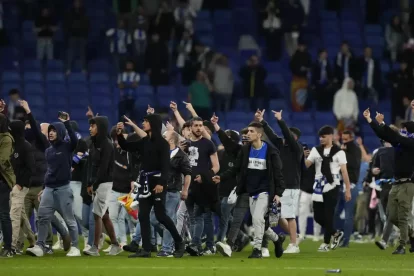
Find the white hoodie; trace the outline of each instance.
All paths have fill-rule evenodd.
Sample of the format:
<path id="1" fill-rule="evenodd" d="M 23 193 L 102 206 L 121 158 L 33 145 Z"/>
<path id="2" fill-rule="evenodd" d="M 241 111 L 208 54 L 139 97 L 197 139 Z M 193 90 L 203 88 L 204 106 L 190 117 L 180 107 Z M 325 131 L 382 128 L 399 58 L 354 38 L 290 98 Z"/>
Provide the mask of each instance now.
<path id="1" fill-rule="evenodd" d="M 348 89 L 348 82 L 353 80 L 349 78 L 345 78 L 341 89 L 337 91 L 334 97 L 334 101 L 333 110 L 334 114 L 338 120 L 347 119 L 351 119 L 356 122 L 358 118 L 359 110 L 358 101 L 356 93 L 352 90 Z"/>

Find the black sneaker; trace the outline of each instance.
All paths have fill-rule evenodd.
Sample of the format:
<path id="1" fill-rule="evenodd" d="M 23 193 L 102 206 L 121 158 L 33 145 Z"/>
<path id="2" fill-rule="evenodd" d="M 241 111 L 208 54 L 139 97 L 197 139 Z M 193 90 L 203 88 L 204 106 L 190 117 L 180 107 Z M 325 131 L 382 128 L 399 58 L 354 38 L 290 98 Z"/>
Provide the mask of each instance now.
<path id="1" fill-rule="evenodd" d="M 139 244 L 134 241 L 131 241 L 131 243 L 127 245 L 123 246 L 123 250 L 129 252 L 133 253 L 137 252 L 139 248 Z"/>
<path id="2" fill-rule="evenodd" d="M 52 248 L 53 247 L 45 246 L 44 250 L 46 254 L 52 255 L 53 253 L 54 255 L 54 252 Z"/>
<path id="3" fill-rule="evenodd" d="M 134 254 L 128 256 L 128 258 L 150 258 L 151 256 L 151 252 L 148 252 L 142 249 L 140 250 L 139 250 Z"/>
<path id="4" fill-rule="evenodd" d="M 196 245 L 192 244 L 188 246 L 187 246 L 186 250 L 190 255 L 191 256 L 202 256 L 202 250 Z"/>
<path id="5" fill-rule="evenodd" d="M 203 254 L 204 255 L 215 255 L 216 253 L 216 247 L 214 246 L 212 247 L 205 247 L 203 251 L 202 250 Z"/>
<path id="6" fill-rule="evenodd" d="M 282 257 L 284 251 L 283 248 L 283 243 L 285 239 L 286 238 L 281 238 L 283 237 L 285 236 L 283 234 L 282 237 L 280 235 L 278 239 L 278 240 L 274 242 L 275 251 L 275 255 L 277 259 L 278 258 Z"/>
<path id="7" fill-rule="evenodd" d="M 333 236 L 333 242 L 331 244 L 330 248 L 333 250 L 337 248 L 342 240 L 343 236 L 344 236 L 344 232 L 342 231 L 337 231 Z"/>
<path id="8" fill-rule="evenodd" d="M 12 250 L 11 249 L 7 249 L 3 248 L 0 252 L 0 258 L 12 258 L 14 255 Z"/>
<path id="9" fill-rule="evenodd" d="M 173 255 L 175 258 L 179 258 L 183 257 L 184 254 L 186 250 L 186 245 L 185 241 L 181 241 L 183 242 L 177 243 L 175 245 L 175 251 Z"/>
<path id="10" fill-rule="evenodd" d="M 392 254 L 397 255 L 397 254 L 401 254 L 401 255 L 406 253 L 405 247 L 403 245 L 399 245 L 396 249 Z"/>
<path id="11" fill-rule="evenodd" d="M 409 251 L 411 252 L 409 253 L 414 253 L 414 237 L 410 237 L 409 239 L 411 247 Z"/>
<path id="12" fill-rule="evenodd" d="M 153 245 L 151 249 L 152 254 L 153 253 L 157 253 L 158 252 L 158 248 L 157 245 Z"/>
<path id="13" fill-rule="evenodd" d="M 173 257 L 173 254 L 171 252 L 161 251 L 157 254 L 157 257 Z"/>
<path id="14" fill-rule="evenodd" d="M 262 258 L 262 255 L 261 250 L 260 250 L 256 248 L 255 248 L 251 254 L 248 258 L 250 259 L 251 258 Z"/>

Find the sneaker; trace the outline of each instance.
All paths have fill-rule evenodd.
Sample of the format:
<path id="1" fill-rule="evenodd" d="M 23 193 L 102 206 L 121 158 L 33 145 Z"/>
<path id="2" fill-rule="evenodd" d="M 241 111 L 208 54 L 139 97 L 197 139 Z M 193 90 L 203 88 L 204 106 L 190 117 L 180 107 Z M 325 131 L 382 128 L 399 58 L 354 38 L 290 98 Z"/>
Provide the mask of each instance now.
<path id="1" fill-rule="evenodd" d="M 66 252 L 71 249 L 72 245 L 71 247 L 71 238 L 69 234 L 61 238 L 62 242 L 62 247 L 65 252 Z"/>
<path id="2" fill-rule="evenodd" d="M 250 243 L 250 239 L 247 235 L 243 234 L 241 236 L 237 238 L 233 246 L 232 247 L 232 251 L 239 252 L 240 252 Z"/>
<path id="3" fill-rule="evenodd" d="M 157 253 L 158 251 L 158 246 L 157 245 L 153 245 L 151 249 L 152 254 L 153 253 Z"/>
<path id="4" fill-rule="evenodd" d="M 112 244 L 110 245 L 104 250 L 102 250 L 102 252 L 107 253 L 109 253 L 110 252 L 112 248 Z"/>
<path id="5" fill-rule="evenodd" d="M 227 257 L 231 257 L 232 253 L 232 249 L 229 245 L 222 242 L 217 242 L 216 244 L 216 248 L 219 253 L 223 256 Z"/>
<path id="6" fill-rule="evenodd" d="M 157 254 L 157 257 L 173 257 L 173 254 L 171 252 L 161 251 Z"/>
<path id="7" fill-rule="evenodd" d="M 409 250 L 410 253 L 414 253 L 414 247 L 411 247 Z"/>
<path id="8" fill-rule="evenodd" d="M 300 251 L 299 246 L 298 246 L 295 244 L 290 243 L 287 248 L 284 252 L 284 254 L 296 254 L 300 253 Z"/>
<path id="9" fill-rule="evenodd" d="M 98 246 L 99 249 L 102 249 L 105 241 L 106 239 L 106 234 L 102 233 L 101 236 Z"/>
<path id="10" fill-rule="evenodd" d="M 364 241 L 362 235 L 358 233 L 355 233 L 354 236 L 354 242 L 357 243 L 364 243 Z"/>
<path id="11" fill-rule="evenodd" d="M 303 236 L 299 234 L 298 233 L 296 241 L 296 245 L 299 246 L 300 243 L 305 240 L 305 236 Z"/>
<path id="12" fill-rule="evenodd" d="M 139 250 L 134 254 L 128 256 L 128 258 L 150 258 L 151 256 L 151 252 L 148 252 L 142 249 L 140 250 Z"/>
<path id="13" fill-rule="evenodd" d="M 248 258 L 250 259 L 251 258 L 262 258 L 262 254 L 260 249 L 254 248 L 252 253 L 251 254 Z"/>
<path id="14" fill-rule="evenodd" d="M 339 245 L 344 235 L 344 232 L 342 231 L 337 231 L 333 236 L 333 242 L 332 242 L 330 247 L 332 250 L 336 249 Z"/>
<path id="15" fill-rule="evenodd" d="M 11 249 L 7 249 L 3 248 L 0 252 L 0 258 L 12 258 L 14 255 L 12 250 Z"/>
<path id="16" fill-rule="evenodd" d="M 204 248 L 203 253 L 203 255 L 215 255 L 216 253 L 216 247 L 214 246 L 212 247 L 208 247 Z"/>
<path id="17" fill-rule="evenodd" d="M 79 249 L 75 247 L 72 246 L 69 251 L 66 255 L 68 257 L 80 257 L 81 255 L 81 253 Z"/>
<path id="18" fill-rule="evenodd" d="M 35 247 L 29 248 L 26 250 L 26 254 L 36 257 L 43 257 L 44 255 L 44 250 L 41 246 L 37 245 L 33 246 Z"/>
<path id="19" fill-rule="evenodd" d="M 314 235 L 314 237 L 312 239 L 313 242 L 319 242 L 321 239 L 322 238 L 318 235 Z"/>
<path id="20" fill-rule="evenodd" d="M 49 255 L 55 254 L 54 253 L 54 252 L 51 246 L 45 246 L 44 248 L 44 252 Z"/>
<path id="21" fill-rule="evenodd" d="M 278 258 L 282 257 L 283 253 L 283 243 L 285 240 L 285 236 L 281 234 L 281 235 L 278 236 L 278 240 L 274 242 L 275 251 L 275 255 L 277 259 Z"/>
<path id="22" fill-rule="evenodd" d="M 175 246 L 175 250 L 173 256 L 176 258 L 182 258 L 185 252 L 186 247 L 186 243 L 187 242 L 183 241 L 179 243 L 176 243 Z"/>
<path id="23" fill-rule="evenodd" d="M 376 241 L 375 244 L 379 249 L 384 250 L 387 248 L 387 243 L 383 240 L 379 240 L 381 241 Z"/>
<path id="24" fill-rule="evenodd" d="M 13 254 L 16 255 L 22 255 L 23 254 L 23 250 L 19 248 L 17 248 L 13 250 Z"/>
<path id="25" fill-rule="evenodd" d="M 123 250 L 125 251 L 134 253 L 138 251 L 139 247 L 139 244 L 134 241 L 131 241 L 131 243 L 127 245 L 123 246 Z"/>
<path id="26" fill-rule="evenodd" d="M 186 250 L 190 255 L 191 256 L 201 256 L 203 255 L 203 251 L 199 249 L 196 245 L 192 244 L 188 246 L 187 246 Z"/>
<path id="27" fill-rule="evenodd" d="M 111 245 L 111 250 L 105 255 L 111 256 L 115 256 L 123 252 L 123 250 L 121 246 L 117 245 Z"/>
<path id="28" fill-rule="evenodd" d="M 404 246 L 400 245 L 399 245 L 392 254 L 396 255 L 400 254 L 401 255 L 406 254 L 406 251 Z"/>
<path id="29" fill-rule="evenodd" d="M 88 244 L 86 244 L 83 250 L 83 252 L 87 251 L 91 249 L 91 246 Z"/>
<path id="30" fill-rule="evenodd" d="M 58 240 L 52 247 L 53 250 L 63 250 L 63 242 L 60 237 L 60 235 L 58 235 Z"/>
<path id="31" fill-rule="evenodd" d="M 263 258 L 267 258 L 270 257 L 270 253 L 268 249 L 269 248 L 262 247 L 261 252 Z"/>
<path id="32" fill-rule="evenodd" d="M 100 256 L 99 251 L 99 250 L 94 244 L 89 250 L 85 251 L 83 251 L 84 255 L 91 256 Z"/>
<path id="33" fill-rule="evenodd" d="M 322 243 L 318 249 L 318 252 L 328 252 L 330 251 L 329 246 L 328 244 Z"/>

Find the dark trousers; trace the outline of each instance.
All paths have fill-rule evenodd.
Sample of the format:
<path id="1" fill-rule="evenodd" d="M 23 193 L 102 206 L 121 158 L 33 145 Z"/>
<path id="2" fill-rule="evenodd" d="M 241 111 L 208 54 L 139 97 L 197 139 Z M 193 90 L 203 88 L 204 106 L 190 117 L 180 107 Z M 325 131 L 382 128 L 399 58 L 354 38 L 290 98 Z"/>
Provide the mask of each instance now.
<path id="1" fill-rule="evenodd" d="M 339 189 L 337 185 L 333 190 L 323 193 L 323 202 L 318 202 L 314 201 L 313 203 L 314 217 L 315 221 L 319 224 L 324 228 L 324 243 L 329 245 L 332 236 L 336 231 L 334 228 L 334 217 L 336 205 L 337 205 Z"/>
<path id="2" fill-rule="evenodd" d="M 1 229 L 3 233 L 4 248 L 7 249 L 11 249 L 12 237 L 12 228 L 10 214 L 10 194 L 11 190 L 7 183 L 4 183 L 6 182 L 0 180 L 0 221 Z"/>
<path id="3" fill-rule="evenodd" d="M 165 199 L 166 193 L 165 191 L 160 194 L 153 194 L 147 198 L 139 198 L 139 206 L 140 210 L 139 215 L 139 219 L 141 230 L 142 241 L 143 245 L 143 249 L 148 252 L 151 252 L 152 245 L 151 242 L 151 232 L 150 213 L 153 206 L 156 219 L 168 230 L 173 238 L 175 243 L 179 243 L 183 241 L 175 226 L 171 218 L 166 214 L 165 205 Z"/>

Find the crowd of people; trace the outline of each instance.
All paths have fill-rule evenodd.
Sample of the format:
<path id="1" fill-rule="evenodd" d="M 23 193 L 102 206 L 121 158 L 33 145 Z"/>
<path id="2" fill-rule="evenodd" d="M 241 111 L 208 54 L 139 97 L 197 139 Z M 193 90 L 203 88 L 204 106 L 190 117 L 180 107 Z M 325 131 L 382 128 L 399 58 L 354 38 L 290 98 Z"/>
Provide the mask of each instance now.
<path id="1" fill-rule="evenodd" d="M 3 100 L 0 105 L 0 159 L 0 221 L 4 245 L 0 255 L 6 257 L 22 254 L 26 238 L 30 244 L 25 253 L 39 258 L 61 248 L 70 257 L 81 256 L 78 225 L 80 225 L 84 239 L 83 254 L 91 256 L 100 256 L 101 250 L 113 257 L 125 250 L 134 253 L 128 257 L 150 257 L 153 251 L 160 257 L 182 257 L 186 251 L 191 257 L 217 253 L 230 257 L 234 251 L 242 251 L 252 238 L 253 250 L 249 258 L 269 257 L 268 241 L 275 244 L 275 256 L 300 253 L 300 243 L 306 236 L 308 216 L 314 216 L 314 239 L 318 240 L 323 227 L 323 243 L 318 247 L 318 252 L 325 252 L 341 247 L 348 247 L 352 238 L 357 240 L 369 232 L 373 239 L 381 234 L 381 239 L 375 242 L 382 250 L 399 235 L 399 244 L 392 254 L 404 254 L 407 242 L 411 245 L 410 252 L 414 252 L 413 211 L 413 149 L 414 125 L 412 121 L 404 122 L 401 129 L 385 124 L 384 115 L 377 112 L 375 120 L 371 119 L 370 110 L 365 110 L 363 115 L 384 146 L 375 150 L 373 157 L 351 130 L 344 130 L 339 138 L 333 127 L 324 125 L 318 132 L 320 145 L 314 146 L 300 143 L 301 129 L 287 126 L 282 111 L 271 111 L 284 137 L 279 137 L 264 119 L 265 110 L 257 109 L 252 115 L 252 121 L 243 130 L 225 130 L 220 127 L 219 118 L 213 113 L 211 120 L 203 120 L 190 103 L 185 103 L 193 118 L 185 121 L 178 110 L 176 102 L 171 102 L 170 107 L 179 126 L 176 131 L 170 123 L 164 125 L 161 117 L 149 106 L 141 127 L 125 116 L 122 121 L 111 127 L 106 116 L 95 116 L 90 108 L 86 114 L 89 118 L 89 137 L 81 137 L 76 123 L 67 112 L 58 112 L 59 122 L 38 124 L 27 101 L 18 100 L 18 104 L 9 108 Z M 274 231 L 277 224 L 289 235 L 289 244 L 284 247 L 285 235 Z M 28 219 L 35 212 L 37 235 L 33 232 Z M 53 246 L 52 226 L 58 233 L 59 241 Z M 219 216 L 216 238 L 213 217 Z M 162 237 L 161 250 L 157 248 L 157 236 Z M 126 227 L 130 228 L 131 240 L 128 244 Z M 110 246 L 103 250 L 105 236 Z M 124 198 L 135 204 L 123 205 Z M 299 230 L 295 220 L 299 213 Z M 216 133 L 220 142 L 214 140 Z M 414 111 L 414 100 L 410 106 Z M 138 215 L 132 211 L 138 208 Z"/>

